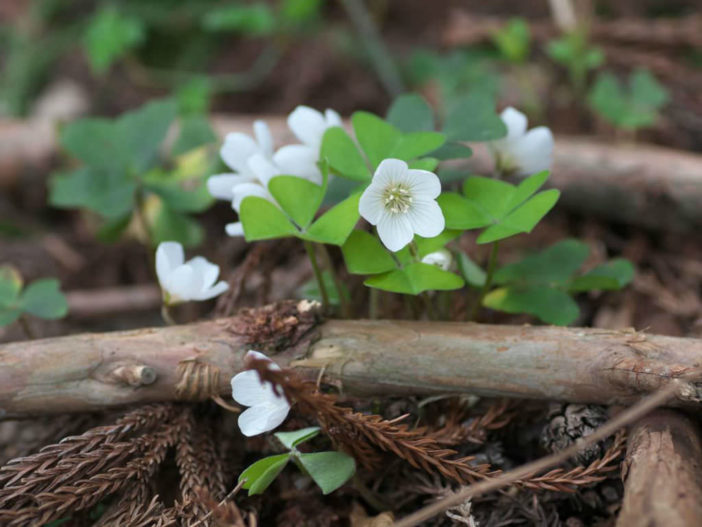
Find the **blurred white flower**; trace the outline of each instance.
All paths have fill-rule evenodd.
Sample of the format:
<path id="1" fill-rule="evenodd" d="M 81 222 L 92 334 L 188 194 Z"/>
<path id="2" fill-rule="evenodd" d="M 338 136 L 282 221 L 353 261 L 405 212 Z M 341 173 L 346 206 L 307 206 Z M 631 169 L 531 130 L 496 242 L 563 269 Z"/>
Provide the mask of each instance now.
<path id="1" fill-rule="evenodd" d="M 240 404 L 250 407 L 240 414 L 238 421 L 239 428 L 245 436 L 250 437 L 270 431 L 278 427 L 286 418 L 290 409 L 290 405 L 284 396 L 276 394 L 270 382 L 262 383 L 258 373 L 254 370 L 247 370 L 237 374 L 231 379 L 232 395 L 233 399 Z M 250 350 L 245 358 L 253 357 L 259 359 L 264 359 L 270 362 L 269 368 L 273 370 L 280 370 L 279 366 L 259 352 Z"/>
<path id="2" fill-rule="evenodd" d="M 184 249 L 180 243 L 171 241 L 159 244 L 156 253 L 156 270 L 163 296 L 163 300 L 166 305 L 172 305 L 193 300 L 198 301 L 214 298 L 228 289 L 228 284 L 222 280 L 216 283 L 219 273 L 219 266 L 208 262 L 205 258 L 198 256 L 184 262 Z"/>
<path id="3" fill-rule="evenodd" d="M 244 133 L 228 133 L 220 150 L 221 159 L 235 172 L 215 175 L 208 178 L 207 184 L 210 194 L 215 198 L 229 201 L 233 200 L 233 188 L 239 184 L 255 181 L 257 177 L 249 167 L 249 159 L 257 153 L 267 159 L 271 159 L 273 155 L 273 142 L 269 127 L 264 121 L 258 120 L 253 123 L 255 139 Z"/>
<path id="4" fill-rule="evenodd" d="M 438 267 L 443 270 L 448 270 L 451 264 L 453 259 L 451 253 L 445 249 L 441 249 L 441 250 L 427 254 L 421 259 L 422 263 L 434 265 Z"/>
<path id="5" fill-rule="evenodd" d="M 385 159 L 379 165 L 370 184 L 361 196 L 359 204 L 359 213 L 370 223 L 377 226 L 378 235 L 385 246 L 393 252 L 398 251 L 411 242 L 415 234 L 425 237 L 435 237 L 443 231 L 445 224 L 444 216 L 436 200 L 441 191 L 440 181 L 434 173 L 423 170 L 409 169 L 405 162 L 397 159 Z"/>
<path id="6" fill-rule="evenodd" d="M 552 163 L 552 153 L 554 141 L 553 136 L 549 128 L 541 126 L 532 129 L 527 132 L 527 119 L 525 115 L 512 107 L 508 107 L 501 113 L 501 117 L 507 128 L 507 136 L 492 142 L 488 145 L 497 166 L 498 170 L 505 172 L 514 172 L 519 175 L 530 175 L 550 168 Z"/>

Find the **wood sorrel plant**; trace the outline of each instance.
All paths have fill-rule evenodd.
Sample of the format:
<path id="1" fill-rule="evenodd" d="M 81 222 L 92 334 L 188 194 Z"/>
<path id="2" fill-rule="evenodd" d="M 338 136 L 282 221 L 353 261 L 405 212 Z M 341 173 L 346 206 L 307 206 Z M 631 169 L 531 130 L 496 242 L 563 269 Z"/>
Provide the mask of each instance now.
<path id="1" fill-rule="evenodd" d="M 325 280 L 316 258 L 319 249 L 326 256 L 325 244 L 340 246 L 348 272 L 367 276 L 363 283 L 370 288 L 409 295 L 460 289 L 466 284 L 479 290 L 470 315 L 474 316 L 480 305 L 513 313 L 530 313 L 549 323 L 568 324 L 579 315 L 571 294 L 590 289 L 618 289 L 630 281 L 634 269 L 622 259 L 594 270 L 578 278 L 574 276 L 587 255 L 586 247 L 576 242 L 558 245 L 522 264 L 497 268 L 498 241 L 532 230 L 558 201 L 558 190 L 541 190 L 549 176 L 553 138 L 548 128 L 540 127 L 527 131 L 527 117 L 510 107 L 499 116 L 483 97 L 463 98 L 437 132 L 433 111 L 420 96 L 401 96 L 392 106 L 386 120 L 366 112 L 355 112 L 351 118 L 353 137 L 343 128 L 335 112 L 320 113 L 302 106 L 292 113 L 288 123 L 303 143 L 263 152 L 261 145 L 236 153 L 237 165 L 244 168 L 229 177 L 234 184 L 226 193 L 240 217 L 240 226 L 227 228 L 230 234 L 242 234 L 250 241 L 295 236 L 303 241 L 311 259 L 321 297 L 328 304 L 330 282 L 337 288 L 336 297 L 343 303 L 345 295 L 337 279 Z M 487 141 L 496 162 L 496 178 L 468 176 L 460 192 L 442 192 L 441 180 L 433 173 L 441 160 L 469 157 L 472 152 L 465 142 Z M 455 273 L 446 257 L 447 245 L 467 230 L 481 229 L 478 244 L 493 244 L 486 271 L 478 267 L 466 254 L 457 254 L 458 269 Z M 536 282 L 530 267 L 555 258 L 557 269 L 561 258 L 578 263 L 558 269 L 557 276 L 549 276 L 547 267 Z M 524 176 L 517 185 L 500 180 L 500 176 Z M 323 202 L 336 203 L 326 212 L 318 214 Z M 434 312 L 430 297 L 424 297 L 428 313 Z M 357 225 L 363 217 L 372 228 Z"/>

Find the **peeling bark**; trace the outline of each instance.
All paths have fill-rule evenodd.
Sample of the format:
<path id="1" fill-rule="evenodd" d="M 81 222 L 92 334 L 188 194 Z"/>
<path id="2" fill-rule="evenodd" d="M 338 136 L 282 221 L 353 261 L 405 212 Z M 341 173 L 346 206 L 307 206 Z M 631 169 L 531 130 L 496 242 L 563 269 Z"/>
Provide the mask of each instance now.
<path id="1" fill-rule="evenodd" d="M 249 311 L 235 317 L 181 326 L 99 334 L 88 334 L 13 343 L 0 346 L 0 408 L 5 416 L 93 410 L 132 403 L 203 398 L 212 393 L 228 394 L 230 378 L 241 369 L 247 349 L 279 350 L 272 354 L 279 365 L 296 367 L 312 379 L 324 368 L 324 381 L 337 384 L 345 393 L 361 395 L 396 395 L 458 393 L 606 404 L 628 404 L 666 384 L 672 379 L 696 370 L 702 363 L 702 340 L 590 329 L 491 325 L 447 322 L 334 320 L 316 326 L 307 303 L 302 313 L 288 307 L 276 313 L 272 307 Z M 702 394 L 702 384 L 683 382 L 676 395 L 676 405 L 697 405 Z"/>
<path id="2" fill-rule="evenodd" d="M 697 426 L 692 420 L 677 412 L 669 410 L 658 410 L 635 424 L 630 434 L 627 455 L 624 465 L 625 493 L 622 509 L 617 521 L 617 527 L 695 527 L 702 524 L 702 444 Z"/>

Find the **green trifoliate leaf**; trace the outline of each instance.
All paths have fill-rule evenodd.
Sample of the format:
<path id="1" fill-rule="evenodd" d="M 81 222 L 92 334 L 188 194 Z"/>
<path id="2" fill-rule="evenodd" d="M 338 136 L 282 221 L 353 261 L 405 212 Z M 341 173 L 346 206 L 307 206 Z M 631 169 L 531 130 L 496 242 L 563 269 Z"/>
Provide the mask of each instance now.
<path id="1" fill-rule="evenodd" d="M 355 112 L 352 117 L 352 122 L 356 136 L 373 168 L 377 167 L 382 160 L 388 158 L 395 158 L 407 161 L 420 157 L 437 149 L 445 142 L 445 138 L 442 134 L 435 132 L 422 132 L 404 133 L 375 115 L 365 112 Z"/>
<path id="2" fill-rule="evenodd" d="M 204 236 L 204 230 L 197 221 L 189 216 L 174 210 L 164 203 L 159 203 L 155 212 L 153 221 L 150 227 L 150 232 L 155 245 L 165 241 L 176 241 L 187 247 L 194 247 L 202 243 Z"/>
<path id="3" fill-rule="evenodd" d="M 517 262 L 503 266 L 494 274 L 494 283 L 499 284 L 514 284 L 545 285 L 560 286 L 565 285 L 583 264 L 588 257 L 589 249 L 585 243 L 572 239 L 568 239 L 557 243 L 542 251 L 524 258 Z"/>
<path id="4" fill-rule="evenodd" d="M 115 123 L 116 128 L 120 142 L 120 146 L 127 154 L 130 170 L 138 174 L 150 168 L 156 160 L 159 148 L 176 116 L 177 112 L 177 105 L 172 99 L 166 99 L 148 103 L 136 110 L 122 115 Z"/>
<path id="5" fill-rule="evenodd" d="M 415 236 L 414 240 L 416 244 L 418 256 L 423 257 L 430 253 L 437 251 L 443 248 L 451 241 L 461 235 L 462 231 L 458 230 L 445 229 L 442 233 L 435 237 L 431 238 L 425 238 L 418 235 Z"/>
<path id="6" fill-rule="evenodd" d="M 114 61 L 123 56 L 126 52 L 140 44 L 144 40 L 145 30 L 143 22 L 137 18 L 124 15 L 118 12 L 114 7 L 110 6 L 100 10 L 89 24 L 85 38 L 85 45 L 88 57 L 93 71 L 100 73 L 106 72 Z"/>
<path id="7" fill-rule="evenodd" d="M 349 179 L 366 182 L 370 180 L 372 175 L 357 146 L 342 127 L 331 127 L 325 131 L 322 143 L 320 155 L 320 159 L 326 159 L 335 173 Z"/>
<path id="8" fill-rule="evenodd" d="M 353 274 L 374 274 L 383 273 L 394 269 L 396 266 L 394 259 L 382 245 L 378 238 L 364 231 L 358 230 L 354 230 L 348 238 L 342 247 L 342 252 L 346 266 L 349 272 Z"/>
<path id="9" fill-rule="evenodd" d="M 252 241 L 270 239 L 292 236 L 297 236 L 299 232 L 278 207 L 266 200 L 262 198 L 254 196 L 248 196 L 242 201 L 240 209 L 240 219 L 243 225 L 246 241 Z"/>
<path id="10" fill-rule="evenodd" d="M 473 153 L 472 149 L 467 145 L 457 142 L 448 142 L 438 149 L 430 153 L 432 156 L 440 160 L 461 159 L 466 159 L 471 157 Z"/>
<path id="11" fill-rule="evenodd" d="M 20 308 L 12 307 L 0 307 L 0 327 L 8 325 L 14 322 L 22 315 L 22 311 Z"/>
<path id="12" fill-rule="evenodd" d="M 16 304 L 21 290 L 23 282 L 20 274 L 13 266 L 5 265 L 0 267 L 0 308 L 10 306 Z"/>
<path id="13" fill-rule="evenodd" d="M 483 301 L 483 306 L 513 314 L 524 313 L 532 314 L 547 323 L 558 325 L 568 325 L 576 319 L 579 313 L 579 308 L 573 299 L 566 293 L 560 290 L 546 286 L 532 285 L 534 286 L 511 286 L 498 288 L 487 294 Z"/>
<path id="14" fill-rule="evenodd" d="M 556 189 L 535 193 L 545 183 L 549 172 L 542 172 L 531 176 L 515 186 L 505 182 L 480 176 L 471 176 L 465 182 L 463 187 L 464 197 L 450 192 L 442 195 L 437 200 L 444 214 L 447 228 L 456 229 L 471 229 L 488 227 L 478 238 L 478 243 L 487 243 L 505 238 L 519 233 L 530 232 L 555 204 L 560 194 Z"/>
<path id="15" fill-rule="evenodd" d="M 274 434 L 279 441 L 287 448 L 290 450 L 302 443 L 316 437 L 320 432 L 320 427 L 309 427 L 300 430 L 288 432 L 279 432 Z"/>
<path id="16" fill-rule="evenodd" d="M 307 230 L 301 237 L 313 241 L 320 243 L 325 243 L 339 246 L 343 245 L 352 231 L 359 219 L 358 205 L 361 194 L 354 194 L 336 205 L 319 217 Z"/>
<path id="17" fill-rule="evenodd" d="M 386 119 L 388 122 L 404 133 L 410 132 L 429 131 L 433 131 L 435 126 L 433 111 L 424 98 L 417 94 L 404 94 L 396 98 L 389 109 Z"/>
<path id="18" fill-rule="evenodd" d="M 46 319 L 57 319 L 65 316 L 68 311 L 68 305 L 65 296 L 61 293 L 59 280 L 54 279 L 42 279 L 33 282 L 23 290 L 20 301 L 22 309 L 28 313 Z"/>
<path id="19" fill-rule="evenodd" d="M 93 211 L 105 218 L 112 219 L 122 217 L 131 212 L 134 206 L 134 196 L 137 186 L 135 182 L 127 177 L 123 171 L 101 168 L 83 167 L 72 171 L 55 173 L 50 182 L 50 191 L 49 204 L 59 208 L 69 208 L 82 207 Z"/>
<path id="20" fill-rule="evenodd" d="M 254 495 L 259 494 L 266 490 L 284 468 L 289 460 L 291 455 L 290 453 L 287 453 L 264 458 L 254 463 L 244 470 L 237 480 L 240 482 L 244 480 L 243 488 L 248 490 L 250 495 Z"/>
<path id="21" fill-rule="evenodd" d="M 486 272 L 464 253 L 462 252 L 458 254 L 458 265 L 460 273 L 468 284 L 474 287 L 479 288 L 485 285 L 487 276 Z"/>
<path id="22" fill-rule="evenodd" d="M 170 153 L 174 156 L 178 156 L 199 147 L 215 142 L 217 138 L 207 118 L 202 115 L 194 115 L 183 118 L 180 123 L 180 131 Z"/>
<path id="23" fill-rule="evenodd" d="M 437 266 L 423 263 L 412 263 L 403 268 L 367 278 L 363 283 L 368 286 L 392 292 L 416 295 L 428 290 L 449 290 L 460 289 L 464 284 L 463 279 L 453 273 L 441 270 Z"/>
<path id="24" fill-rule="evenodd" d="M 631 282 L 634 278 L 635 270 L 630 261 L 622 258 L 618 258 L 609 261 L 596 267 L 582 276 L 576 277 L 572 280 L 569 286 L 569 291 L 576 292 L 595 290 L 617 290 L 622 288 Z"/>
<path id="25" fill-rule="evenodd" d="M 498 49 L 504 58 L 511 62 L 520 63 L 525 61 L 529 54 L 530 36 L 530 31 L 526 20 L 519 18 L 514 18 L 509 20 L 505 26 L 492 33 L 492 39 Z"/>
<path id="26" fill-rule="evenodd" d="M 91 167 L 115 171 L 123 169 L 127 166 L 128 154 L 121 143 L 121 138 L 112 120 L 99 118 L 86 118 L 67 124 L 60 133 L 60 144 L 70 154 Z"/>
<path id="27" fill-rule="evenodd" d="M 408 167 L 411 169 L 417 169 L 432 172 L 435 170 L 440 160 L 433 158 L 426 157 L 428 158 L 424 158 L 413 160 L 408 163 Z"/>
<path id="28" fill-rule="evenodd" d="M 506 126 L 495 110 L 494 100 L 488 95 L 479 92 L 474 94 L 458 98 L 448 109 L 443 131 L 449 141 L 489 141 L 504 137 L 507 133 Z"/>
<path id="29" fill-rule="evenodd" d="M 185 179 L 178 178 L 176 174 L 156 169 L 149 172 L 143 179 L 144 188 L 158 195 L 171 210 L 178 212 L 202 212 L 211 206 L 214 200 L 208 191 L 204 179 L 197 178 Z"/>
<path id="30" fill-rule="evenodd" d="M 282 175 L 272 178 L 268 184 L 268 189 L 286 214 L 300 227 L 304 229 L 309 225 L 321 204 L 323 191 L 321 186 L 299 177 L 293 176 Z"/>
<path id="31" fill-rule="evenodd" d="M 296 458 L 310 476 L 321 489 L 325 495 L 330 493 L 339 488 L 351 478 L 355 471 L 355 460 L 350 456 L 341 452 L 328 451 L 330 452 L 324 452 L 304 454 L 299 454 Z"/>
<path id="32" fill-rule="evenodd" d="M 120 239 L 122 235 L 129 225 L 133 215 L 130 213 L 124 216 L 105 220 L 96 233 L 96 238 L 103 243 L 114 243 Z"/>

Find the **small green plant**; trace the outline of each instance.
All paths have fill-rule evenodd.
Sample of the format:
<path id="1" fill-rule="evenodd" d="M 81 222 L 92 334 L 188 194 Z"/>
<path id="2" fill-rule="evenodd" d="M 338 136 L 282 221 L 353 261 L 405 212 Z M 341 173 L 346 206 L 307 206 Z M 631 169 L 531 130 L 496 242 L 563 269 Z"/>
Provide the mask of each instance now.
<path id="1" fill-rule="evenodd" d="M 638 69 L 629 76 L 628 87 L 623 86 L 613 74 L 606 72 L 600 73 L 588 96 L 588 102 L 599 117 L 616 127 L 625 130 L 632 131 L 654 125 L 659 116 L 659 111 L 669 100 L 668 92 L 648 70 Z"/>
<path id="2" fill-rule="evenodd" d="M 492 35 L 492 41 L 499 51 L 502 57 L 507 61 L 519 64 L 525 62 L 529 56 L 531 36 L 528 24 L 523 18 L 512 18 L 503 27 L 495 31 Z"/>
<path id="3" fill-rule="evenodd" d="M 588 72 L 604 64 L 605 56 L 602 50 L 589 44 L 586 31 L 576 30 L 551 41 L 547 45 L 546 50 L 549 56 L 568 70 L 570 81 L 578 94 L 584 94 Z"/>
<path id="4" fill-rule="evenodd" d="M 37 280 L 25 286 L 19 272 L 10 266 L 2 266 L 0 270 L 0 326 L 8 325 L 28 314 L 44 319 L 54 320 L 64 317 L 68 311 L 68 306 L 65 296 L 61 293 L 59 280 L 50 278 Z"/>
<path id="5" fill-rule="evenodd" d="M 93 212 L 104 220 L 97 236 L 106 241 L 116 240 L 135 219 L 141 232 L 151 246 L 170 240 L 178 241 L 188 246 L 198 245 L 203 235 L 202 229 L 190 215 L 207 209 L 213 202 L 204 183 L 204 177 L 212 163 L 206 150 L 197 148 L 212 142 L 215 137 L 205 119 L 190 117 L 182 120 L 180 133 L 171 150 L 172 164 L 162 162 L 159 155 L 166 134 L 176 118 L 176 104 L 169 99 L 150 103 L 137 110 L 127 113 L 116 119 L 90 118 L 77 121 L 66 126 L 61 132 L 60 141 L 66 152 L 82 163 L 78 168 L 53 174 L 50 184 L 50 204 L 60 208 L 79 208 Z"/>
<path id="6" fill-rule="evenodd" d="M 266 457 L 254 463 L 244 470 L 239 477 L 239 482 L 243 482 L 243 488 L 248 490 L 250 495 L 260 494 L 265 491 L 290 461 L 294 462 L 302 472 L 310 476 L 320 488 L 324 494 L 328 494 L 339 488 L 351 478 L 355 471 L 355 462 L 352 457 L 342 452 L 332 451 L 309 453 L 302 453 L 296 448 L 302 443 L 310 440 L 319 434 L 319 427 L 311 427 L 291 432 L 280 432 L 273 434 L 288 451 L 282 454 Z"/>

